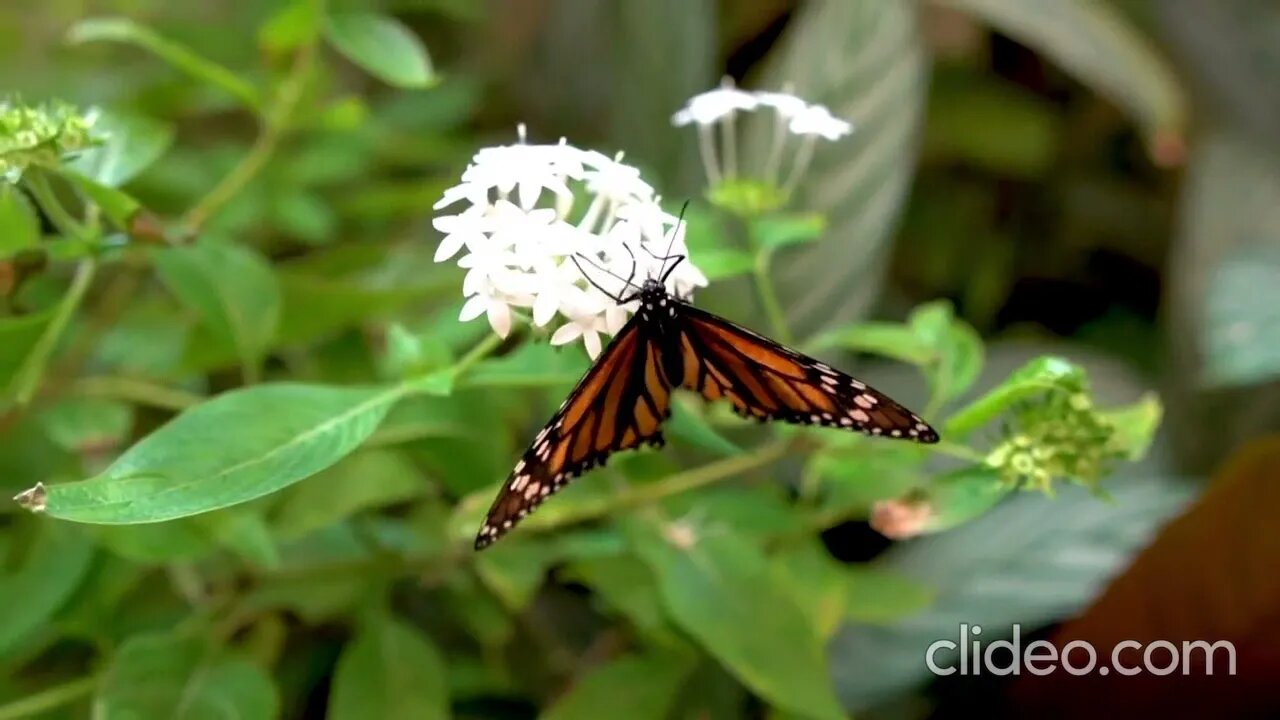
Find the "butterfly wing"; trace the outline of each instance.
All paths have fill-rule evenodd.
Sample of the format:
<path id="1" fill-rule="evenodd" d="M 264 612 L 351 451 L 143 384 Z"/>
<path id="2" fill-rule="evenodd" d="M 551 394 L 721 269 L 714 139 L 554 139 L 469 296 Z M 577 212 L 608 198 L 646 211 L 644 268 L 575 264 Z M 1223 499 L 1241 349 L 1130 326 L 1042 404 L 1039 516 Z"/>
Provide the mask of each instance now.
<path id="1" fill-rule="evenodd" d="M 848 428 L 870 434 L 933 443 L 938 441 L 938 433 L 916 414 L 875 389 L 820 362 L 719 317 L 683 303 L 680 343 L 683 366 L 683 387 L 696 392 L 709 400 L 728 399 L 739 414 L 757 419 Z"/>
<path id="2" fill-rule="evenodd" d="M 670 413 L 670 385 L 662 369 L 660 348 L 635 316 L 620 331 L 524 453 L 492 505 L 475 541 L 476 550 L 493 543 L 566 483 L 597 464 L 603 464 L 611 454 L 645 444 L 659 446 L 664 442 L 659 428 Z"/>

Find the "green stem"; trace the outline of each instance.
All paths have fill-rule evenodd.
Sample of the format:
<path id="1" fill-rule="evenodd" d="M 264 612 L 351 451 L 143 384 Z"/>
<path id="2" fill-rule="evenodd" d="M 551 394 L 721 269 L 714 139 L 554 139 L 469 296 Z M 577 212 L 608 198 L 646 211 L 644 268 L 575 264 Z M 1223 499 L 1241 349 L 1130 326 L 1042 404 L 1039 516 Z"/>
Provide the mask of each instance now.
<path id="1" fill-rule="evenodd" d="M 786 318 L 775 291 L 770 276 L 772 253 L 766 249 L 758 253 L 754 269 L 754 282 L 762 306 L 776 339 L 786 345 L 792 345 L 794 341 L 787 323 Z"/>
<path id="2" fill-rule="evenodd" d="M 88 236 L 88 232 L 83 224 L 72 216 L 53 190 L 43 170 L 33 167 L 24 177 L 26 185 L 57 230 L 63 235 L 78 240 L 85 240 Z"/>
<path id="3" fill-rule="evenodd" d="M 503 338 L 496 335 L 487 335 L 452 366 L 417 377 L 405 380 L 398 387 L 398 392 L 404 395 L 420 392 L 432 393 L 434 388 L 441 386 L 452 387 L 458 378 L 478 362 L 488 356 L 503 342 Z"/>
<path id="4" fill-rule="evenodd" d="M 791 447 L 790 441 L 778 440 L 762 446 L 751 452 L 717 461 L 686 471 L 674 473 L 661 480 L 644 485 L 634 486 L 600 503 L 583 506 L 578 511 L 549 517 L 547 521 L 539 522 L 536 517 L 529 520 L 529 530 L 541 532 L 606 516 L 614 512 L 657 502 L 664 499 L 692 491 L 742 474 L 782 459 Z"/>
<path id="5" fill-rule="evenodd" d="M 172 388 L 139 379 L 114 376 L 83 377 L 74 382 L 71 389 L 76 394 L 91 397 L 122 400 L 145 406 L 169 410 L 180 411 L 198 404 L 205 399 L 200 395 L 176 388 Z"/>
<path id="6" fill-rule="evenodd" d="M 504 339 L 494 334 L 490 334 L 474 346 L 452 367 L 454 374 L 459 375 L 470 369 L 474 365 L 485 358 L 501 345 Z"/>
<path id="7" fill-rule="evenodd" d="M 212 216 L 238 195 L 257 176 L 277 149 L 288 127 L 288 123 L 302 95 L 306 79 L 314 62 L 316 39 L 312 39 L 300 47 L 288 74 L 282 81 L 269 108 L 264 114 L 261 131 L 246 156 L 211 190 L 187 212 L 183 224 L 192 234 L 196 234 Z"/>
<path id="8" fill-rule="evenodd" d="M 23 364 L 14 382 L 17 388 L 15 395 L 15 399 L 19 405 L 26 405 L 32 398 L 39 384 L 39 378 L 47 364 L 50 356 L 91 284 L 96 266 L 93 258 L 86 258 L 79 263 L 67 293 L 56 308 L 48 326 L 36 342 Z"/>
<path id="9" fill-rule="evenodd" d="M 934 451 L 943 454 L 980 464 L 985 463 L 986 457 L 985 455 L 966 446 L 956 444 L 951 442 L 941 441 L 931 446 Z"/>
<path id="10" fill-rule="evenodd" d="M 0 706 L 0 720 L 13 720 L 35 716 L 53 709 L 76 701 L 91 694 L 98 684 L 98 678 L 92 676 L 67 682 Z"/>

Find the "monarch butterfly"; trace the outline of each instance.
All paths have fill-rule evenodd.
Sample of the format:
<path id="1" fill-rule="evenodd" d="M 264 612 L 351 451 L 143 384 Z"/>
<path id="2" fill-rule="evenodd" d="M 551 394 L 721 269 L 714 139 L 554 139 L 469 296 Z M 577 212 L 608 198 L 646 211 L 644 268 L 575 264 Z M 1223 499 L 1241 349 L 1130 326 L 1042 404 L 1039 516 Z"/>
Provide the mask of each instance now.
<path id="1" fill-rule="evenodd" d="M 536 437 L 514 468 L 488 512 L 474 543 L 478 551 L 497 541 L 552 494 L 589 469 L 604 464 L 611 454 L 643 445 L 663 446 L 662 424 L 670 415 L 671 394 L 675 387 L 695 392 L 709 401 L 727 399 L 739 415 L 760 420 L 839 427 L 874 435 L 936 444 L 939 434 L 918 415 L 865 383 L 725 319 L 698 308 L 666 291 L 665 281 L 686 256 L 676 255 L 674 264 L 657 278 L 648 278 L 631 295 L 610 297 L 621 306 L 638 299 L 639 309 L 620 330 Z M 626 287 L 637 287 L 628 277 Z"/>

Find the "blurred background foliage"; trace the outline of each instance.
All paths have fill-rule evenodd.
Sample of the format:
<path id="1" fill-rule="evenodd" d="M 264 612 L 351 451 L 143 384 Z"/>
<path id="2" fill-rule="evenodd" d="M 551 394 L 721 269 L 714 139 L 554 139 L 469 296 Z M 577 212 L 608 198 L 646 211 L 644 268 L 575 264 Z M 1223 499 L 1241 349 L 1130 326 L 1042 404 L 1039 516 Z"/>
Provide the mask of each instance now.
<path id="1" fill-rule="evenodd" d="M 8 494 L 112 471 L 124 451 L 193 405 L 205 413 L 163 447 L 184 472 L 221 472 L 217 459 L 262 449 L 254 418 L 294 412 L 355 420 L 311 458 L 310 478 L 250 503 L 158 523 L 121 525 L 93 519 L 104 498 L 64 494 L 69 524 L 7 506 L 0 520 L 0 717 L 401 717 L 518 718 L 943 717 L 961 711 L 1076 715 L 1075 698 L 1176 715 L 1195 708 L 1274 713 L 1276 583 L 1275 494 L 1280 363 L 1280 8 L 1261 0 L 752 0 L 360 0 L 173 3 L 150 0 L 13 0 L 0 9 L 0 87 L 8 93 L 7 132 L 23 124 L 17 105 L 98 107 L 107 141 L 60 166 L 56 154 L 82 141 L 72 109 L 18 186 L 0 183 L 0 485 Z M 777 251 L 770 263 L 789 326 L 830 358 L 920 409 L 973 401 L 950 419 L 998 448 L 982 404 L 1022 378 L 1051 381 L 1134 413 L 1117 420 L 1120 433 L 1161 425 L 1150 451 L 1117 468 L 1096 494 L 1067 483 L 1052 493 L 1003 493 L 979 466 L 939 468 L 863 442 L 781 462 L 780 445 L 684 407 L 668 452 L 633 456 L 548 503 L 528 532 L 476 557 L 459 549 L 524 443 L 586 365 L 581 354 L 525 344 L 475 364 L 464 354 L 488 333 L 482 322 L 458 324 L 458 273 L 433 261 L 432 207 L 478 147 L 511 142 L 519 121 L 538 139 L 626 153 L 669 200 L 705 196 L 694 134 L 670 127 L 671 112 L 726 74 L 746 88 L 791 87 L 858 125 L 854 137 L 821 150 L 795 204 L 825 216 L 825 233 Z M 959 622 L 980 623 L 994 640 L 1016 623 L 1049 639 L 1228 638 L 1240 648 L 1241 678 L 1103 685 L 1101 678 L 930 678 L 922 657 L 930 641 L 955 637 Z M 749 325 L 765 322 L 747 276 L 729 271 L 698 302 Z M 932 502 L 932 526 L 873 517 L 876 503 L 890 511 Z M 420 393 L 364 395 L 338 386 L 408 379 Z M 266 381 L 251 405 L 203 402 Z M 279 380 L 324 384 L 327 390 L 295 397 Z M 746 127 L 745 152 L 762 152 L 764 128 Z M 655 502 L 671 523 L 625 510 Z M 52 209 L 84 201 L 85 217 L 60 217 Z M 23 153 L 3 148 L 10 181 Z"/>

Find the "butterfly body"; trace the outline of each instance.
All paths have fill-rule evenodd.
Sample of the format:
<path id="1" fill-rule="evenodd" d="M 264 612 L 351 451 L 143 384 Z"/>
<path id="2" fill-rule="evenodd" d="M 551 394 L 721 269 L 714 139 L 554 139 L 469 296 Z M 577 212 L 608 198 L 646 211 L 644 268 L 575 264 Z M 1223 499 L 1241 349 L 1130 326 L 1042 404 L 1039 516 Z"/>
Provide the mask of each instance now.
<path id="1" fill-rule="evenodd" d="M 929 443 L 938 442 L 937 432 L 916 414 L 862 382 L 747 329 L 698 308 L 669 293 L 661 281 L 648 278 L 632 298 L 640 300 L 638 308 L 540 432 L 516 466 L 491 507 L 474 543 L 477 550 L 492 544 L 552 494 L 583 472 L 604 463 L 612 453 L 645 445 L 660 447 L 665 443 L 660 427 L 670 415 L 670 397 L 675 388 L 691 391 L 710 401 L 728 400 L 737 414 L 759 420 L 844 428 L 872 435 Z"/>

